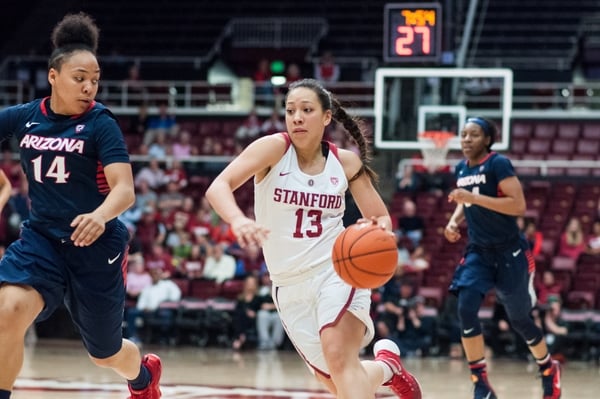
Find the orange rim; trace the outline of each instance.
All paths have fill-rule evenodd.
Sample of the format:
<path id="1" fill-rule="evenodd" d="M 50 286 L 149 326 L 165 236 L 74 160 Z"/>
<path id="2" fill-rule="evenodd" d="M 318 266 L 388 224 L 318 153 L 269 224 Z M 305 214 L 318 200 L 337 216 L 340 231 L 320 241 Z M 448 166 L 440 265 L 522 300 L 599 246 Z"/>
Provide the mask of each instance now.
<path id="1" fill-rule="evenodd" d="M 442 148 L 446 146 L 448 142 L 451 138 L 455 137 L 455 134 L 445 131 L 424 131 L 426 132 L 419 133 L 418 137 L 428 139 L 434 142 L 435 146 L 438 148 Z"/>

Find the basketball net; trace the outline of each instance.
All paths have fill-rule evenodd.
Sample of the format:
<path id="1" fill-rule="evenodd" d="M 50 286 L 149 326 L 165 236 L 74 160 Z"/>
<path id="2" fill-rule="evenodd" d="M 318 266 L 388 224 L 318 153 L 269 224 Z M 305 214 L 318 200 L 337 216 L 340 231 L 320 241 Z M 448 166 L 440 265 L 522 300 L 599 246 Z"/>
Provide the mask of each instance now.
<path id="1" fill-rule="evenodd" d="M 455 134 L 444 131 L 426 131 L 418 134 L 418 141 L 425 144 L 421 150 L 423 158 L 423 164 L 430 172 L 434 172 L 439 168 L 446 165 L 446 159 L 449 148 L 449 140 L 455 136 Z"/>

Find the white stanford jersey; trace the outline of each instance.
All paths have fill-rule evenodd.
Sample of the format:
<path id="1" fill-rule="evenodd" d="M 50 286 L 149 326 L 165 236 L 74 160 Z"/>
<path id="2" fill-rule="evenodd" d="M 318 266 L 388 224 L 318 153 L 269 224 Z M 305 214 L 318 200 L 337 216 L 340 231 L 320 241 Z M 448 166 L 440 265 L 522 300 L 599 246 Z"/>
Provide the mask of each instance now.
<path id="1" fill-rule="evenodd" d="M 255 212 L 256 222 L 270 230 L 269 236 L 263 245 L 263 251 L 273 284 L 280 286 L 295 283 L 311 274 L 310 271 L 331 262 L 331 253 L 335 239 L 344 229 L 342 219 L 345 208 L 344 194 L 348 187 L 348 182 L 341 164 L 337 156 L 337 147 L 324 141 L 323 146 L 327 156 L 324 170 L 318 175 L 309 175 L 302 172 L 298 164 L 295 148 L 290 144 L 288 135 L 284 134 L 288 143 L 287 150 L 281 159 L 270 171 L 261 182 L 255 184 Z"/>

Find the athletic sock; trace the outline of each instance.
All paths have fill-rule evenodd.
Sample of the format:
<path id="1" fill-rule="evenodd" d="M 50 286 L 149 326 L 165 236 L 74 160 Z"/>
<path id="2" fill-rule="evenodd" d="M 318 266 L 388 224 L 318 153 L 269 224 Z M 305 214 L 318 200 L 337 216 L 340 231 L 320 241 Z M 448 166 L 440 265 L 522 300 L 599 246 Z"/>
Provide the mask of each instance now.
<path id="1" fill-rule="evenodd" d="M 541 371 L 543 371 L 551 367 L 552 363 L 552 359 L 549 353 L 547 355 L 540 359 L 536 359 L 536 363 L 538 364 L 540 372 Z"/>
<path id="2" fill-rule="evenodd" d="M 138 376 L 133 380 L 127 380 L 132 389 L 139 391 L 145 389 L 149 384 L 151 380 L 151 375 L 148 369 L 144 365 L 140 365 L 140 372 Z M 0 395 L 0 399 L 3 399 Z"/>

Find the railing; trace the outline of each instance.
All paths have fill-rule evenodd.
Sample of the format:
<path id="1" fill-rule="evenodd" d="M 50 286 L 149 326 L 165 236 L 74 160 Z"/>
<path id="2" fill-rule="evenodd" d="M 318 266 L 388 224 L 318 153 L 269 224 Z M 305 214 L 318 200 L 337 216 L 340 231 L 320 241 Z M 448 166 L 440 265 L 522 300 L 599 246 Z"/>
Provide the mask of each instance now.
<path id="1" fill-rule="evenodd" d="M 251 109 L 255 96 L 253 82 L 243 79 L 233 83 L 211 84 L 206 81 L 139 81 L 134 84 L 123 81 L 101 81 L 101 87 L 96 99 L 109 105 L 115 114 L 130 115 L 137 113 L 139 105 L 143 102 L 151 105 L 150 113 L 156 111 L 151 107 L 160 103 L 168 103 L 176 115 L 234 114 L 238 115 L 246 113 Z M 515 82 L 513 93 L 513 118 L 544 118 L 579 119 L 600 118 L 600 83 L 596 82 L 577 84 L 570 82 L 527 83 Z M 342 102 L 352 107 L 356 114 L 367 117 L 373 117 L 374 89 L 374 82 L 339 82 L 326 85 Z M 35 91 L 29 84 L 15 80 L 0 80 L 0 107 L 26 102 L 35 98 Z M 464 103 L 475 104 L 486 110 L 486 114 L 493 117 L 490 111 L 499 98 L 492 85 L 490 92 L 475 95 L 466 93 L 463 99 Z M 270 113 L 270 109 L 264 109 L 264 113 Z"/>

